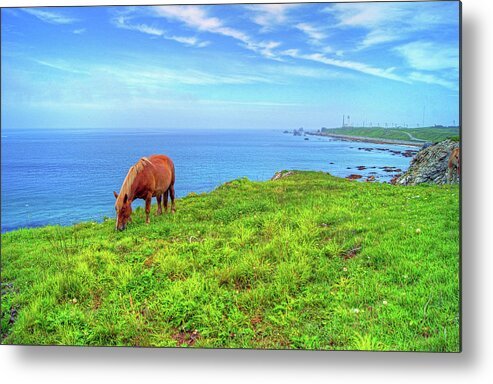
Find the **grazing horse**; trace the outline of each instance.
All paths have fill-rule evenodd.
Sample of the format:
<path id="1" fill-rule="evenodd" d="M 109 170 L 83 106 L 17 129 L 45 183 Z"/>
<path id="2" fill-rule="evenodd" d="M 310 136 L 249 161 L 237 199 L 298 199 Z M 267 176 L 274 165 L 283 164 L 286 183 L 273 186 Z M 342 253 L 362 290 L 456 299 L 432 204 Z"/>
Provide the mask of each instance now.
<path id="1" fill-rule="evenodd" d="M 448 174 L 447 179 L 448 183 L 455 182 L 460 175 L 460 148 L 456 148 L 454 149 L 453 149 L 448 160 Z"/>
<path id="2" fill-rule="evenodd" d="M 127 223 L 131 220 L 130 216 L 132 212 L 131 204 L 133 200 L 140 198 L 145 200 L 146 224 L 150 223 L 149 217 L 152 197 L 156 197 L 158 205 L 157 214 L 161 215 L 162 211 L 161 206 L 161 199 L 164 198 L 164 208 L 166 213 L 168 204 L 168 192 L 171 199 L 171 212 L 175 213 L 175 205 L 174 201 L 175 195 L 174 189 L 175 175 L 174 165 L 171 159 L 163 155 L 153 155 L 149 157 L 143 157 L 134 165 L 130 168 L 118 194 L 114 192 L 116 200 L 115 206 L 116 214 L 116 230 L 125 230 Z"/>

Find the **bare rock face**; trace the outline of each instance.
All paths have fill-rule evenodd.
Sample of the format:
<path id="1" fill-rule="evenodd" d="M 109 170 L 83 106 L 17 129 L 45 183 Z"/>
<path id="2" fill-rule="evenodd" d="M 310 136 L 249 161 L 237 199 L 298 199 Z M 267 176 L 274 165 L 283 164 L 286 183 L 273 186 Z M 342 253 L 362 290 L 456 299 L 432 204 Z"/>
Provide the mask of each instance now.
<path id="1" fill-rule="evenodd" d="M 271 181 L 276 180 L 283 178 L 288 177 L 295 174 L 295 171 L 278 171 L 280 172 L 276 172 L 274 176 L 271 179 Z"/>
<path id="2" fill-rule="evenodd" d="M 397 185 L 414 185 L 423 183 L 446 184 L 447 182 L 448 168 L 448 159 L 453 149 L 459 147 L 459 143 L 451 140 L 444 140 L 444 141 L 434 144 L 425 148 L 421 149 L 411 161 L 409 168 L 405 173 L 393 182 Z"/>

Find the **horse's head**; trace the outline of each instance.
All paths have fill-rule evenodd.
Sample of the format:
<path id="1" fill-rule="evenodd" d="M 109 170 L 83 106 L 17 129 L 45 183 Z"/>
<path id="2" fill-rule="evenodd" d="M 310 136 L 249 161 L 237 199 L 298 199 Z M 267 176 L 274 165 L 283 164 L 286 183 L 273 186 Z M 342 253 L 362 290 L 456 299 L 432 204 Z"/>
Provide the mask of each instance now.
<path id="1" fill-rule="evenodd" d="M 115 207 L 116 213 L 116 229 L 120 231 L 125 229 L 128 222 L 129 222 L 132 211 L 131 202 L 128 198 L 127 194 L 124 195 L 123 199 L 118 199 L 118 194 L 114 191 L 114 195 L 116 199 Z"/>

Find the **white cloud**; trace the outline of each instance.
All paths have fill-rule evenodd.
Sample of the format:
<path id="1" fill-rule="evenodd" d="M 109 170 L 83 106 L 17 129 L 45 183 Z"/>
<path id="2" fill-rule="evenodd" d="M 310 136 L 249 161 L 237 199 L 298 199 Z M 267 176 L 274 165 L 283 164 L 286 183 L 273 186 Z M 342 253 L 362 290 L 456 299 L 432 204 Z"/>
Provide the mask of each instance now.
<path id="1" fill-rule="evenodd" d="M 62 60 L 57 60 L 53 61 L 53 60 L 48 61 L 48 60 L 33 59 L 33 61 L 40 65 L 42 65 L 53 69 L 74 74 L 84 74 L 86 75 L 90 73 L 81 69 L 77 68 L 69 63 Z"/>
<path id="2" fill-rule="evenodd" d="M 253 101 L 243 101 L 221 100 L 202 100 L 200 101 L 202 104 L 223 105 L 237 105 L 248 106 L 271 107 L 295 107 L 303 105 L 298 103 L 289 103 L 275 102 Z"/>
<path id="3" fill-rule="evenodd" d="M 410 83 L 410 81 L 404 77 L 394 73 L 395 68 L 388 68 L 384 69 L 371 66 L 363 63 L 344 60 L 335 59 L 327 57 L 319 53 L 307 54 L 300 53 L 297 49 L 282 51 L 282 54 L 293 58 L 313 61 L 341 68 L 349 69 L 355 71 L 387 79 L 406 83 Z"/>
<path id="4" fill-rule="evenodd" d="M 122 29 L 132 30 L 140 32 L 154 36 L 162 36 L 164 33 L 164 31 L 155 27 L 149 26 L 145 24 L 129 24 L 130 17 L 120 15 L 112 20 L 115 26 Z"/>
<path id="5" fill-rule="evenodd" d="M 312 43 L 318 44 L 327 37 L 327 34 L 316 27 L 307 23 L 298 23 L 295 27 L 307 35 Z"/>
<path id="6" fill-rule="evenodd" d="M 154 36 L 163 36 L 164 32 L 160 29 L 144 24 L 140 24 L 133 26 L 128 29 L 131 29 L 147 34 Z"/>
<path id="7" fill-rule="evenodd" d="M 332 14 L 338 22 L 338 27 L 359 27 L 367 29 L 377 26 L 383 23 L 387 23 L 391 20 L 398 19 L 402 19 L 404 10 L 398 6 L 391 3 L 342 3 L 338 4 L 334 4 L 326 8 L 325 12 Z"/>
<path id="8" fill-rule="evenodd" d="M 28 8 L 21 9 L 21 10 L 35 17 L 44 22 L 52 24 L 71 24 L 79 21 L 78 19 L 72 18 L 58 12 L 48 11 L 38 9 Z"/>
<path id="9" fill-rule="evenodd" d="M 165 39 L 172 40 L 176 41 L 185 45 L 194 46 L 200 48 L 202 48 L 207 46 L 211 43 L 208 41 L 201 41 L 195 37 L 173 36 L 175 35 L 171 36 L 164 36 Z"/>
<path id="10" fill-rule="evenodd" d="M 410 83 L 407 79 L 393 73 L 393 68 L 385 69 L 376 68 L 362 63 L 333 59 L 318 53 L 310 54 L 301 54 L 296 50 L 289 50 L 281 52 L 275 50 L 281 46 L 281 42 L 271 41 L 264 41 L 258 42 L 248 35 L 235 29 L 224 26 L 222 22 L 217 18 L 208 16 L 203 8 L 192 6 L 184 6 L 176 7 L 163 6 L 155 8 L 157 13 L 164 17 L 182 21 L 188 26 L 199 30 L 231 37 L 242 42 L 244 47 L 258 53 L 270 59 L 281 60 L 285 55 L 294 58 L 314 61 L 342 68 L 351 69 L 360 72 L 397 81 Z M 322 37 L 321 33 L 316 33 L 315 28 L 306 24 L 298 25 L 305 33 L 310 32 L 318 38 Z M 267 9 L 278 9 L 274 7 Z"/>
<path id="11" fill-rule="evenodd" d="M 208 16 L 203 7 L 195 6 L 158 6 L 153 8 L 156 14 L 171 19 L 180 20 L 190 27 L 204 31 L 208 31 L 215 32 L 224 27 L 218 18 Z"/>
<path id="12" fill-rule="evenodd" d="M 82 34 L 86 32 L 86 29 L 84 28 L 80 28 L 82 29 L 78 29 L 71 31 L 75 34 Z"/>
<path id="13" fill-rule="evenodd" d="M 195 37 L 187 37 L 183 36 L 167 35 L 165 31 L 157 27 L 147 25 L 142 23 L 138 24 L 133 24 L 128 21 L 132 19 L 132 16 L 119 15 L 112 20 L 113 24 L 119 28 L 124 29 L 136 31 L 156 37 L 162 37 L 168 40 L 172 40 L 186 45 L 199 47 L 200 48 L 207 46 L 210 43 L 207 41 L 201 41 Z"/>
<path id="14" fill-rule="evenodd" d="M 245 8 L 253 13 L 251 20 L 258 25 L 262 27 L 261 32 L 267 32 L 273 29 L 277 26 L 281 24 L 285 24 L 288 20 L 288 12 L 294 8 L 295 8 L 299 5 L 293 4 L 256 4 L 254 5 L 246 5 Z"/>
<path id="15" fill-rule="evenodd" d="M 240 43 L 244 48 L 257 53 L 271 60 L 284 61 L 289 57 L 299 60 L 306 60 L 386 79 L 410 84 L 414 81 L 419 81 L 437 84 L 450 88 L 451 83 L 438 77 L 427 77 L 416 72 L 411 77 L 397 73 L 394 67 L 381 68 L 358 61 L 341 59 L 342 51 L 335 51 L 329 46 L 321 47 L 323 40 L 327 37 L 325 31 L 312 24 L 300 22 L 291 26 L 307 35 L 315 45 L 319 45 L 320 49 L 315 53 L 307 53 L 299 49 L 279 49 L 283 45 L 278 41 L 261 41 L 242 31 L 228 26 L 219 18 L 208 14 L 208 7 L 190 6 L 158 6 L 150 8 L 152 15 L 183 23 L 187 27 L 201 33 L 210 33 L 232 38 Z M 400 39 L 399 33 L 388 33 L 393 29 L 388 20 L 401 19 L 410 10 L 393 4 L 371 3 L 358 3 L 356 4 L 336 4 L 326 9 L 334 14 L 339 22 L 338 27 L 359 27 L 369 31 L 364 39 L 359 44 L 359 49 Z M 451 57 L 433 52 L 436 47 L 409 44 L 399 48 L 398 52 L 417 70 L 450 67 Z M 221 80 L 214 76 L 201 74 L 197 77 L 193 72 L 183 73 L 161 74 L 162 78 L 171 78 L 183 84 L 241 84 L 252 81 L 251 77 L 224 76 Z M 286 15 L 289 6 L 273 4 L 269 5 L 250 5 L 245 7 L 257 14 L 257 24 L 262 25 L 269 18 L 274 23 L 286 23 L 288 19 Z M 161 30 L 141 24 L 133 26 L 124 20 L 126 27 L 180 42 L 192 46 L 207 45 L 207 42 L 201 42 L 195 37 L 168 36 Z M 425 55 L 432 60 L 424 61 Z M 259 14 L 265 18 L 259 19 Z M 257 77 L 254 81 L 260 81 Z"/>
<path id="16" fill-rule="evenodd" d="M 380 44 L 407 39 L 418 31 L 431 30 L 438 27 L 444 27 L 449 24 L 456 23 L 458 15 L 457 10 L 453 6 L 445 7 L 440 2 L 418 3 L 414 4 L 410 2 L 376 2 L 374 3 L 346 3 L 334 4 L 325 8 L 324 12 L 329 13 L 336 19 L 337 25 L 333 28 L 354 28 L 368 31 L 366 35 L 356 46 L 356 50 L 365 49 Z"/>
<path id="17" fill-rule="evenodd" d="M 203 7 L 193 6 L 158 6 L 153 8 L 155 12 L 158 16 L 164 17 L 169 19 L 178 20 L 184 23 L 189 27 L 203 32 L 207 32 L 224 35 L 241 41 L 245 43 L 250 42 L 250 37 L 246 34 L 235 29 L 224 26 L 218 18 L 208 16 Z"/>
<path id="18" fill-rule="evenodd" d="M 459 53 L 458 48 L 447 46 L 443 46 L 435 43 L 424 41 L 419 41 L 395 47 L 395 49 L 407 62 L 414 69 L 431 71 L 451 69 L 458 69 L 459 63 Z"/>
<path id="19" fill-rule="evenodd" d="M 282 43 L 272 41 L 257 41 L 247 34 L 241 31 L 224 25 L 220 19 L 208 15 L 204 7 L 192 6 L 159 6 L 153 8 L 158 16 L 180 21 L 184 23 L 189 27 L 197 30 L 201 32 L 206 32 L 220 35 L 232 38 L 241 42 L 244 47 L 252 51 L 259 53 L 265 57 L 272 59 L 278 59 L 272 50 L 276 48 Z"/>
<path id="20" fill-rule="evenodd" d="M 377 29 L 369 32 L 362 41 L 358 45 L 357 49 L 364 49 L 376 45 L 400 40 L 402 37 L 402 35 L 395 33 L 391 30 L 387 29 Z"/>
<path id="21" fill-rule="evenodd" d="M 259 83 L 271 83 L 275 80 L 267 76 L 263 76 L 259 74 L 243 73 L 221 73 L 217 74 L 193 69 L 184 69 L 177 70 L 166 68 L 150 66 L 146 66 L 119 68 L 107 66 L 93 69 L 96 72 L 103 73 L 133 88 L 136 86 L 140 89 L 148 89 L 152 88 L 156 89 L 165 87 L 172 87 L 178 85 L 195 85 L 199 86 L 214 85 L 237 85 Z"/>
<path id="22" fill-rule="evenodd" d="M 353 74 L 332 69 L 333 68 L 322 68 L 310 66 L 304 66 L 299 63 L 294 64 L 296 65 L 282 64 L 271 65 L 262 67 L 259 70 L 263 73 L 270 76 L 274 79 L 278 79 L 278 83 L 284 83 L 289 82 L 289 79 L 293 77 L 299 77 L 309 79 L 323 80 L 328 79 L 350 79 L 348 78 L 354 79 Z"/>
<path id="23" fill-rule="evenodd" d="M 444 79 L 441 78 L 437 76 L 429 74 L 425 74 L 417 72 L 412 72 L 409 77 L 412 80 L 422 82 L 429 84 L 434 84 L 442 86 L 448 88 L 452 90 L 458 90 L 458 83 Z"/>

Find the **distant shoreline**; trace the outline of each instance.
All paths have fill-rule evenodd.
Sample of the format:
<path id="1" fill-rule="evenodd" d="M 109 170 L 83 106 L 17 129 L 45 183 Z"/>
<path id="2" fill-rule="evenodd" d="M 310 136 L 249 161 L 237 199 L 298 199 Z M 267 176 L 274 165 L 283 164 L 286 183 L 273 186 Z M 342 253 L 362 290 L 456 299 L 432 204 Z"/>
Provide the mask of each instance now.
<path id="1" fill-rule="evenodd" d="M 358 136 L 354 136 L 337 134 L 330 133 L 304 132 L 308 135 L 320 136 L 327 137 L 331 137 L 346 141 L 365 142 L 373 143 L 378 144 L 389 144 L 409 146 L 422 147 L 425 142 L 419 142 L 409 141 L 390 139 L 378 138 L 374 138 Z"/>

